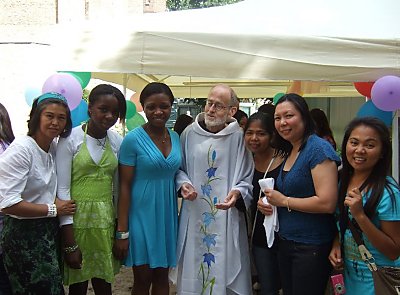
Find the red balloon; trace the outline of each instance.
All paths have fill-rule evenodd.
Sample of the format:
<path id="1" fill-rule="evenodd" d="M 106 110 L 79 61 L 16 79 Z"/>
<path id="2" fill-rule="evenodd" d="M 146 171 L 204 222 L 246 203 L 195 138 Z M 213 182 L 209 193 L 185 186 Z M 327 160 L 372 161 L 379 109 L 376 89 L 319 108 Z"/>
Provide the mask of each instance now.
<path id="1" fill-rule="evenodd" d="M 372 86 L 373 86 L 375 82 L 354 82 L 354 85 L 357 91 L 362 95 L 366 97 L 371 98 L 371 92 Z"/>

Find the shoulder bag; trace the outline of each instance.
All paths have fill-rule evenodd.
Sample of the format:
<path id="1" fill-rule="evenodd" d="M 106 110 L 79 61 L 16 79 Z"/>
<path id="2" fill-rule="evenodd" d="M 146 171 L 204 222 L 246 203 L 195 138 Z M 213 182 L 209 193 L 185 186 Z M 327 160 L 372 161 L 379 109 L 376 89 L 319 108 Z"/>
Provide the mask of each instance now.
<path id="1" fill-rule="evenodd" d="M 373 257 L 365 246 L 362 238 L 361 231 L 357 229 L 353 222 L 355 222 L 353 218 L 353 221 L 349 221 L 349 228 L 358 246 L 359 251 L 362 259 L 365 262 L 372 273 L 375 291 L 376 295 L 400 295 L 400 267 L 393 267 L 377 266 Z"/>

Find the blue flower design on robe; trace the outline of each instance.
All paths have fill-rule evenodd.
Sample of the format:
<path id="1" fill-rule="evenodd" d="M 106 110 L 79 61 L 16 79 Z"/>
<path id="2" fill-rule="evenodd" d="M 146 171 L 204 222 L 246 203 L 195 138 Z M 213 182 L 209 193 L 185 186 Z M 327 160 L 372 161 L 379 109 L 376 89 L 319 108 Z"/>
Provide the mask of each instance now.
<path id="1" fill-rule="evenodd" d="M 206 262 L 209 268 L 211 266 L 211 262 L 214 262 L 215 264 L 215 256 L 211 253 L 206 253 L 204 254 L 203 255 L 204 258 L 203 262 Z"/>

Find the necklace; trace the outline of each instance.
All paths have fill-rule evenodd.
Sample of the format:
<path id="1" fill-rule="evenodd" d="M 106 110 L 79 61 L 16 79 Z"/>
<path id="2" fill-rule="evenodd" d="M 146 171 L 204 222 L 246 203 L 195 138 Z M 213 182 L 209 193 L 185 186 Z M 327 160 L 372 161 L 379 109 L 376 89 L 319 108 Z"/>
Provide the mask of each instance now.
<path id="1" fill-rule="evenodd" d="M 101 146 L 102 150 L 105 150 L 106 148 L 106 144 L 107 136 L 102 139 L 100 139 L 96 138 L 97 144 L 99 146 Z"/>
<path id="2" fill-rule="evenodd" d="M 164 132 L 164 137 L 161 142 L 164 144 L 166 142 L 167 138 L 167 131 L 165 127 Z"/>
<path id="3" fill-rule="evenodd" d="M 164 133 L 162 137 L 158 137 L 158 138 L 153 135 L 155 134 L 151 134 L 149 129 L 147 125 L 145 125 L 144 129 L 146 130 L 148 134 L 152 139 L 157 141 L 161 141 L 162 144 L 165 144 L 167 139 L 167 135 L 168 133 L 167 128 L 164 128 Z"/>

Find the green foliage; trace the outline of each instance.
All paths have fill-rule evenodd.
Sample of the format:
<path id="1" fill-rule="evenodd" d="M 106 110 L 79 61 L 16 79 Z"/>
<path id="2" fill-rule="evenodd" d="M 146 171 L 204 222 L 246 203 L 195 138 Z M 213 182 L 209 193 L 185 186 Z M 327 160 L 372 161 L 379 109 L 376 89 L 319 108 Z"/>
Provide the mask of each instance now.
<path id="1" fill-rule="evenodd" d="M 242 1 L 243 0 L 167 0 L 167 7 L 170 11 L 181 10 L 190 9 L 205 8 L 215 6 L 219 6 L 223 5 L 230 4 Z"/>

